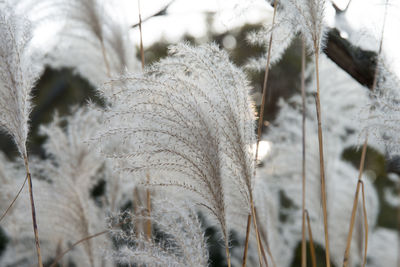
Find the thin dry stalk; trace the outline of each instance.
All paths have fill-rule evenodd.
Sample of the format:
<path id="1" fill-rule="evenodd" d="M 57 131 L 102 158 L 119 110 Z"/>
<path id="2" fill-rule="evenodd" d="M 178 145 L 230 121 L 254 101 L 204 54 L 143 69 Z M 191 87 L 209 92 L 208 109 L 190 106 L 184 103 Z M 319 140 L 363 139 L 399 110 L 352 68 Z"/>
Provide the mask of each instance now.
<path id="1" fill-rule="evenodd" d="M 102 53 L 106 68 L 106 70 L 108 78 L 111 78 L 111 73 L 110 66 L 109 62 L 107 58 L 105 47 L 103 39 L 100 40 L 100 41 Z"/>
<path id="2" fill-rule="evenodd" d="M 146 197 L 147 211 L 147 215 L 150 219 L 151 213 L 151 199 L 150 190 L 148 189 L 146 189 Z M 152 237 L 152 226 L 151 221 L 152 220 L 148 219 L 146 221 L 146 235 L 148 240 L 150 241 Z M 148 173 L 146 175 L 147 183 L 151 182 L 150 181 L 150 177 Z"/>
<path id="3" fill-rule="evenodd" d="M 365 233 L 364 244 L 364 252 L 363 263 L 363 267 L 367 266 L 366 265 L 367 258 L 368 240 L 368 221 L 366 207 L 365 194 L 364 183 L 361 183 L 362 193 L 363 206 L 364 228 Z"/>
<path id="4" fill-rule="evenodd" d="M 138 23 L 139 28 L 140 40 L 140 47 L 141 59 L 142 69 L 144 69 L 145 62 L 144 57 L 143 38 L 142 40 L 142 22 L 141 13 L 140 4 L 140 0 L 138 2 L 139 19 L 139 25 Z"/>
<path id="5" fill-rule="evenodd" d="M 373 83 L 371 89 L 371 91 L 375 91 L 376 85 L 377 87 L 378 72 L 378 68 L 380 56 L 382 52 L 383 41 L 385 25 L 386 24 L 387 10 L 389 0 L 387 0 L 385 4 L 384 19 L 382 26 L 380 40 L 378 52 L 377 57 L 377 61 L 375 70 Z"/>
<path id="6" fill-rule="evenodd" d="M 265 250 L 263 246 L 262 242 L 260 242 L 260 246 L 263 259 L 266 265 L 266 267 L 270 266 L 268 264 L 268 262 L 267 257 L 265 253 Z M 261 240 L 261 236 L 259 232 L 258 237 L 258 239 Z M 274 263 L 273 262 L 273 266 L 276 267 Z"/>
<path id="7" fill-rule="evenodd" d="M 276 13 L 278 2 L 278 0 L 274 1 L 274 9 L 272 21 L 271 33 L 269 43 L 267 58 L 267 63 L 265 71 L 264 79 L 263 83 L 262 102 L 260 108 L 258 126 L 257 136 L 256 151 L 256 155 L 255 159 L 257 160 L 258 156 L 258 152 L 259 144 L 263 127 L 263 121 L 265 105 L 265 100 L 266 98 L 268 79 L 270 62 L 272 45 L 273 35 Z"/>
<path id="8" fill-rule="evenodd" d="M 63 252 L 59 254 L 50 266 L 51 267 L 55 267 L 60 260 L 61 260 L 63 256 L 73 249 L 73 248 L 82 243 L 91 239 L 109 232 L 111 230 L 104 230 L 104 231 L 88 236 L 79 240 L 73 244 L 67 249 L 63 251 Z"/>
<path id="9" fill-rule="evenodd" d="M 306 107 L 305 84 L 305 60 L 306 56 L 305 51 L 305 42 L 303 37 L 302 42 L 302 49 L 301 72 L 301 85 L 302 107 L 302 238 L 301 257 L 302 267 L 306 267 L 307 263 L 306 246 L 306 242 L 305 213 L 305 203 L 306 183 L 305 185 L 306 179 L 306 142 L 305 138 L 306 130 Z"/>
<path id="10" fill-rule="evenodd" d="M 343 267 L 345 267 L 348 265 L 350 249 L 352 240 L 352 235 L 354 227 L 356 214 L 358 203 L 358 197 L 360 189 L 360 185 L 362 184 L 363 186 L 362 178 L 362 174 L 364 167 L 366 155 L 368 139 L 368 136 L 366 136 L 363 147 L 360 164 L 359 169 L 358 183 L 357 184 L 356 190 L 351 216 L 349 229 L 344 257 L 343 262 Z M 366 217 L 366 209 L 364 212 L 364 216 Z M 364 256 L 366 257 L 366 252 Z"/>
<path id="11" fill-rule="evenodd" d="M 18 198 L 24 187 L 28 178 L 28 177 L 27 175 L 23 183 L 18 192 L 11 203 L 3 214 L 0 219 L 0 223 L 1 222 L 8 212 L 12 207 L 15 202 Z"/>
<path id="12" fill-rule="evenodd" d="M 270 257 L 272 264 L 273 267 L 276 267 L 276 265 L 270 249 L 269 243 L 268 242 L 267 233 L 261 228 L 259 232 L 259 238 L 261 241 L 261 250 L 264 261 L 267 262 L 267 258 L 265 253 L 265 249 L 264 249 L 262 240 L 264 240 L 267 250 L 267 252 Z M 257 214 L 257 210 L 258 209 L 254 208 L 257 221 L 259 221 L 259 218 Z"/>
<path id="13" fill-rule="evenodd" d="M 62 254 L 60 253 L 63 251 L 62 246 L 62 239 L 59 239 L 58 243 L 57 244 L 56 255 Z M 64 263 L 63 264 L 62 262 L 60 267 L 66 267 Z"/>
<path id="14" fill-rule="evenodd" d="M 310 222 L 309 215 L 307 210 L 304 210 L 304 214 L 307 220 L 308 231 L 310 246 L 311 257 L 312 267 L 317 267 L 316 255 L 315 251 L 315 247 L 314 245 L 312 231 Z"/>
<path id="15" fill-rule="evenodd" d="M 31 207 L 32 217 L 32 221 L 35 239 L 35 242 L 38 260 L 38 265 L 39 267 L 43 267 L 43 266 L 40 247 L 38 230 L 36 218 L 36 213 L 33 195 L 33 188 L 31 176 L 29 168 L 28 159 L 27 155 L 25 153 L 24 157 L 24 161 L 28 183 L 29 189 Z"/>
<path id="16" fill-rule="evenodd" d="M 143 43 L 142 30 L 142 22 L 140 4 L 140 0 L 138 2 L 139 23 L 138 26 L 139 26 L 140 40 L 140 47 L 141 61 L 142 71 L 144 71 L 145 62 L 144 53 Z M 149 189 L 146 189 L 147 214 L 150 219 L 151 211 L 151 197 Z M 152 228 L 151 221 L 149 218 L 146 222 L 146 235 L 148 240 L 151 240 L 152 232 Z M 151 182 L 150 181 L 150 177 L 148 173 L 146 175 L 147 183 Z"/>
<path id="17" fill-rule="evenodd" d="M 397 247 L 398 252 L 397 257 L 397 266 L 400 266 L 400 206 L 398 206 L 397 209 L 397 241 Z M 399 198 L 400 196 L 400 187 L 398 184 L 397 186 L 397 192 Z"/>
<path id="18" fill-rule="evenodd" d="M 260 234 L 258 229 L 256 213 L 254 205 L 254 202 L 252 198 L 252 194 L 250 191 L 250 199 L 251 211 L 251 215 L 253 219 L 253 224 L 255 229 L 255 233 L 257 242 L 258 256 L 259 256 L 260 266 L 264 266 L 262 264 L 264 258 L 265 265 L 268 267 L 268 261 L 267 261 L 260 237 Z"/>
<path id="19" fill-rule="evenodd" d="M 361 187 L 362 197 L 363 210 L 364 226 L 365 237 L 364 240 L 364 248 L 363 263 L 363 267 L 365 267 L 366 263 L 367 256 L 368 242 L 368 224 L 366 207 L 365 198 L 365 192 L 363 180 L 359 179 L 358 182 L 354 201 L 350 225 L 349 233 L 347 239 L 347 243 L 344 257 L 343 266 L 344 267 L 348 265 L 349 259 L 349 254 L 352 238 L 352 234 L 354 226 L 357 207 L 358 199 L 359 192 Z"/>
<path id="20" fill-rule="evenodd" d="M 134 215 L 138 215 L 139 213 L 140 207 L 142 204 L 141 196 L 140 195 L 141 191 L 137 188 L 139 187 L 134 187 L 133 192 L 132 210 Z M 135 220 L 135 225 L 136 229 L 143 229 L 143 226 L 141 220 L 137 220 L 136 222 Z M 139 231 L 137 231 L 136 235 L 139 235 Z M 142 213 L 141 215 L 143 215 Z"/>
<path id="21" fill-rule="evenodd" d="M 326 195 L 325 172 L 324 163 L 323 140 L 322 132 L 321 113 L 320 101 L 319 70 L 319 51 L 315 43 L 315 58 L 316 70 L 315 68 L 317 87 L 317 92 L 315 96 L 316 103 L 316 107 L 318 126 L 318 138 L 319 144 L 320 166 L 321 190 L 322 206 L 323 210 L 324 228 L 325 237 L 326 267 L 330 267 L 330 260 L 329 237 L 328 231 L 327 210 Z"/>
<path id="22" fill-rule="evenodd" d="M 262 252 L 263 259 L 266 264 L 267 267 L 268 267 L 268 262 L 267 257 L 265 253 L 265 250 L 263 246 L 262 242 L 260 242 L 261 254 Z M 259 232 L 258 236 L 259 240 L 261 240 L 261 236 Z M 274 263 L 273 261 L 273 267 L 276 267 Z M 267 245 L 267 251 L 269 247 Z"/>
<path id="23" fill-rule="evenodd" d="M 65 250 L 57 256 L 53 262 L 50 266 L 51 267 L 55 267 L 59 261 L 63 258 L 63 256 L 73 249 L 78 245 L 93 238 L 100 236 L 109 232 L 110 232 L 110 228 L 106 230 L 102 231 L 89 236 L 83 238 L 79 240 L 72 244 L 69 248 Z M 112 228 L 118 227 L 126 223 L 126 221 L 121 221 L 123 222 L 118 223 L 111 227 L 114 227 Z"/>
<path id="24" fill-rule="evenodd" d="M 246 232 L 246 236 L 244 252 L 243 256 L 242 267 L 245 267 L 246 265 L 247 258 L 248 246 L 250 233 L 251 225 L 251 215 L 248 215 L 247 225 Z"/>
<path id="25" fill-rule="evenodd" d="M 365 238 L 363 266 L 365 266 L 366 262 L 367 251 L 368 237 L 368 225 L 365 204 L 364 190 L 364 186 L 362 180 L 362 175 L 364 168 L 367 148 L 368 142 L 368 131 L 367 129 L 365 140 L 363 146 L 360 163 L 359 170 L 358 181 L 356 191 L 356 197 L 353 203 L 352 215 L 351 217 L 349 231 L 347 239 L 347 243 L 343 263 L 343 267 L 345 267 L 348 265 L 348 261 L 350 250 L 352 238 L 352 234 L 354 226 L 355 216 L 356 216 L 355 211 L 357 207 L 358 201 L 358 196 L 360 188 L 360 184 L 362 184 L 363 203 L 364 215 L 364 224 L 366 228 L 365 231 Z M 388 0 L 386 2 L 385 9 L 384 20 L 382 25 L 381 34 L 378 52 L 377 57 L 377 66 L 375 70 L 373 83 L 371 89 L 372 93 L 374 91 L 377 85 L 378 75 L 378 70 L 379 58 L 382 51 L 383 39 L 385 26 L 386 22 L 387 12 Z"/>
<path id="26" fill-rule="evenodd" d="M 275 22 L 278 0 L 276 0 L 274 4 L 274 9 L 272 21 L 272 28 L 269 43 L 267 59 L 267 63 L 265 71 L 263 86 L 262 101 L 261 107 L 260 107 L 257 137 L 256 148 L 255 158 L 255 162 L 257 162 L 259 145 L 260 140 L 263 126 L 263 121 L 265 105 L 265 101 L 267 89 L 267 85 L 269 70 L 271 54 L 273 31 Z M 255 215 L 253 197 L 252 199 L 252 194 L 250 191 L 251 216 L 253 217 L 253 221 L 257 242 L 258 250 L 258 254 L 260 262 L 260 266 L 262 266 L 261 254 L 262 254 L 261 246 L 262 246 L 260 238 L 260 233 L 259 233 Z M 248 246 L 248 237 L 246 236 L 247 243 L 245 245 L 245 250 Z M 264 259 L 266 266 L 268 266 L 268 260 Z M 256 167 L 254 170 L 254 178 L 256 174 Z M 244 266 L 246 266 L 244 261 Z"/>
<path id="27" fill-rule="evenodd" d="M 228 267 L 231 267 L 231 261 L 229 247 L 228 241 L 229 240 L 225 239 L 225 248 L 227 260 Z"/>

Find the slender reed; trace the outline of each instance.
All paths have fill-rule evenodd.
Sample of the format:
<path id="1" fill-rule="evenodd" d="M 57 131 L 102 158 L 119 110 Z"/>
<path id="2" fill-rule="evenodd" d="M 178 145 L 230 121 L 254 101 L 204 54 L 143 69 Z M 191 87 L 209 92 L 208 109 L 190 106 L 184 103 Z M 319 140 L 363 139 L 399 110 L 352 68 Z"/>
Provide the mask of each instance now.
<path id="1" fill-rule="evenodd" d="M 147 187 L 146 192 L 146 198 L 147 214 L 150 218 L 151 212 L 151 196 L 150 191 Z M 150 219 L 149 218 L 146 222 L 146 235 L 148 240 L 151 240 L 152 232 L 152 224 Z M 149 174 L 146 174 L 147 182 L 148 183 L 150 183 L 150 178 Z"/>
<path id="2" fill-rule="evenodd" d="M 127 222 L 128 221 L 124 220 L 120 222 L 114 225 L 113 225 L 111 229 L 104 230 L 99 232 L 85 237 L 77 241 L 71 245 L 66 249 L 57 255 L 53 262 L 52 263 L 49 267 L 53 267 L 57 266 L 57 263 L 70 251 L 80 244 L 86 241 L 90 240 L 94 238 L 105 234 L 110 232 L 114 228 L 121 226 L 127 223 Z"/>
<path id="3" fill-rule="evenodd" d="M 356 214 L 357 205 L 359 193 L 361 187 L 362 197 L 363 210 L 364 226 L 365 235 L 364 242 L 364 246 L 363 265 L 361 266 L 365 267 L 366 266 L 368 243 L 368 224 L 366 207 L 365 202 L 365 193 L 364 184 L 361 178 L 359 178 L 357 185 L 357 187 L 353 205 L 352 213 L 349 232 L 347 239 L 347 241 L 345 253 L 343 263 L 343 267 L 347 266 L 349 261 L 349 255 L 352 238 L 352 234 L 354 226 Z M 365 159 L 365 155 L 362 159 L 363 162 Z"/>
<path id="4" fill-rule="evenodd" d="M 251 227 L 251 215 L 248 215 L 247 225 L 246 230 L 245 249 L 244 249 L 242 265 L 244 267 L 246 266 L 247 258 L 248 246 L 250 233 Z"/>
<path id="5" fill-rule="evenodd" d="M 275 267 L 276 267 L 276 264 L 274 259 L 272 255 L 272 254 L 268 241 L 267 235 L 265 231 L 261 228 L 259 232 L 259 236 L 260 240 L 261 240 L 262 240 L 261 236 L 262 236 L 266 245 L 266 248 L 267 252 L 271 259 L 272 266 Z M 261 241 L 261 250 L 264 261 L 267 262 L 267 259 L 263 245 L 263 242 Z M 261 221 L 260 220 L 257 214 L 257 210 L 255 207 L 255 212 L 257 220 L 257 221 Z"/>
<path id="6" fill-rule="evenodd" d="M 354 199 L 348 234 L 346 247 L 343 262 L 343 267 L 346 267 L 348 264 L 350 249 L 351 248 L 352 234 L 354 227 L 357 205 L 358 207 L 358 197 L 361 185 L 362 185 L 363 205 L 364 220 L 365 232 L 364 249 L 363 266 L 365 266 L 366 262 L 367 249 L 368 241 L 368 224 L 366 211 L 365 204 L 364 189 L 364 185 L 362 181 L 362 174 L 364 170 L 365 165 L 365 161 L 368 143 L 368 136 L 369 134 L 367 129 L 365 139 L 363 145 L 359 169 L 358 181 L 356 189 L 355 199 Z M 379 58 L 381 54 L 385 27 L 386 22 L 387 12 L 388 0 L 386 1 L 384 19 L 382 26 L 379 47 L 377 57 L 377 66 L 375 70 L 373 83 L 371 89 L 372 92 L 375 91 L 376 86 L 377 86 Z"/>
<path id="7" fill-rule="evenodd" d="M 352 210 L 350 223 L 345 252 L 343 262 L 343 267 L 347 267 L 349 260 L 349 256 L 352 239 L 352 235 L 354 227 L 355 220 L 358 203 L 360 187 L 361 184 L 362 188 L 364 215 L 364 223 L 367 231 L 368 227 L 368 223 L 366 215 L 365 203 L 364 190 L 364 185 L 362 179 L 362 171 L 364 167 L 365 160 L 367 147 L 367 142 L 368 138 L 366 138 L 363 148 L 362 153 L 360 165 L 360 169 L 359 174 L 353 206 Z M 364 249 L 365 247 L 365 251 L 363 265 L 364 267 L 366 263 L 365 259 L 366 259 L 367 240 L 367 236 L 368 234 L 366 230 L 365 235 L 366 235 Z"/>
<path id="8" fill-rule="evenodd" d="M 227 261 L 228 267 L 231 267 L 231 259 L 230 254 L 228 241 L 226 239 L 225 244 L 225 251 L 226 249 L 225 253 L 226 251 Z"/>
<path id="9" fill-rule="evenodd" d="M 265 103 L 267 89 L 267 85 L 269 70 L 271 55 L 272 44 L 273 34 L 273 29 L 275 21 L 278 2 L 278 0 L 274 1 L 274 8 L 272 22 L 272 28 L 269 43 L 268 49 L 267 62 L 265 72 L 263 85 L 262 102 L 259 113 L 259 117 L 257 135 L 256 149 L 255 156 L 255 162 L 257 162 L 259 145 L 260 140 L 263 126 L 263 119 L 264 115 Z M 262 266 L 261 261 L 261 253 L 262 255 L 261 246 L 262 246 L 259 233 L 258 228 L 255 212 L 253 199 L 251 191 L 250 192 L 251 214 L 253 221 L 257 242 L 258 250 L 258 254 L 260 262 L 260 266 Z M 248 244 L 248 237 L 246 236 L 245 252 L 247 250 Z M 256 167 L 254 170 L 254 178 L 256 173 Z M 264 260 L 267 267 L 268 265 L 267 260 Z M 246 262 L 244 261 L 242 266 L 246 266 Z M 272 259 L 272 254 L 270 256 Z"/>
<path id="10" fill-rule="evenodd" d="M 362 193 L 363 212 L 364 222 L 364 229 L 365 233 L 364 244 L 364 252 L 363 263 L 363 267 L 367 266 L 366 265 L 367 259 L 368 241 L 368 221 L 366 207 L 365 194 L 365 190 L 364 185 L 365 184 L 361 183 Z"/>
<path id="11" fill-rule="evenodd" d="M 101 45 L 101 50 L 105 65 L 106 69 L 106 73 L 109 79 L 110 77 L 111 79 L 111 71 L 110 66 L 106 53 L 105 45 L 104 44 L 104 40 L 102 39 L 99 40 Z"/>
<path id="12" fill-rule="evenodd" d="M 304 210 L 304 214 L 307 220 L 308 231 L 310 246 L 311 257 L 312 267 L 317 267 L 316 256 L 315 248 L 313 238 L 311 226 L 308 211 L 306 210 Z"/>
<path id="13" fill-rule="evenodd" d="M 306 56 L 305 51 L 305 42 L 303 37 L 302 42 L 302 49 L 301 72 L 301 85 L 302 107 L 302 234 L 301 257 L 302 267 L 306 267 L 307 263 L 306 246 L 306 239 L 305 234 L 306 236 L 305 219 L 305 209 L 306 177 L 306 141 L 305 137 L 306 131 L 306 112 L 305 79 L 305 60 Z"/>
<path id="14" fill-rule="evenodd" d="M 277 6 L 278 4 L 278 0 L 274 1 L 274 9 L 272 21 L 271 35 L 270 36 L 268 50 L 267 61 L 263 83 L 262 102 L 260 107 L 259 116 L 257 135 L 256 152 L 255 160 L 257 160 L 258 156 L 258 149 L 263 127 L 263 123 L 265 104 L 267 89 L 269 70 L 271 57 L 271 53 L 273 37 L 273 31 L 275 22 Z"/>
<path id="15" fill-rule="evenodd" d="M 62 252 L 58 255 L 57 256 L 50 266 L 51 267 L 56 267 L 58 262 L 63 258 L 63 256 L 80 244 L 93 238 L 100 236 L 109 232 L 111 230 L 105 230 L 95 234 L 85 237 L 79 240 L 74 243 L 67 249 Z"/>
<path id="16" fill-rule="evenodd" d="M 143 42 L 142 33 L 142 22 L 141 13 L 140 4 L 140 0 L 138 2 L 139 19 L 139 22 L 138 27 L 139 25 L 140 41 L 140 48 L 141 60 L 142 70 L 143 70 L 145 65 L 144 54 Z"/>
<path id="17" fill-rule="evenodd" d="M 261 242 L 259 233 L 258 228 L 255 212 L 254 204 L 251 192 L 250 190 L 250 198 L 251 212 L 251 216 L 253 219 L 253 225 L 255 229 L 255 232 L 257 244 L 257 248 L 260 264 L 260 266 L 263 266 L 262 262 L 263 262 L 262 258 L 262 254 L 263 252 L 261 248 L 262 244 Z M 264 260 L 264 261 L 267 267 L 268 265 L 268 264 L 267 260 Z M 246 237 L 247 242 L 248 242 L 248 238 Z M 245 247 L 249 245 L 247 244 L 246 244 Z"/>
<path id="18" fill-rule="evenodd" d="M 400 206 L 398 206 L 397 209 L 397 251 L 398 249 L 397 258 L 397 266 L 400 266 Z M 398 184 L 397 187 L 397 194 L 400 198 L 400 187 Z"/>
<path id="19" fill-rule="evenodd" d="M 138 23 L 139 28 L 140 38 L 140 45 L 141 63 L 142 71 L 144 71 L 145 62 L 144 53 L 143 43 L 142 30 L 142 22 L 140 4 L 140 0 L 138 1 L 139 25 Z M 147 212 L 149 217 L 150 217 L 151 211 L 151 196 L 150 191 L 147 187 L 146 192 L 146 198 Z M 149 241 L 150 239 L 151 241 L 152 229 L 151 221 L 149 218 L 146 222 L 146 235 Z M 150 181 L 150 177 L 148 173 L 146 175 L 147 183 L 151 182 Z"/>
<path id="20" fill-rule="evenodd" d="M 28 178 L 28 176 L 25 177 L 27 178 L 25 178 L 23 183 L 18 192 L 11 203 L 3 214 L 0 218 L 0 222 L 1 222 L 8 212 L 12 207 L 13 206 L 15 202 L 18 198 L 24 187 Z"/>
<path id="21" fill-rule="evenodd" d="M 324 226 L 325 246 L 326 258 L 326 267 L 330 267 L 330 261 L 329 240 L 328 227 L 327 216 L 326 191 L 324 165 L 323 141 L 322 133 L 321 118 L 321 111 L 319 93 L 319 82 L 318 59 L 318 55 L 316 52 L 315 56 L 316 64 L 317 90 L 317 94 L 315 96 L 318 125 L 318 136 L 319 144 L 320 166 L 321 190 L 322 206 L 323 210 Z"/>
<path id="22" fill-rule="evenodd" d="M 29 188 L 30 201 L 31 205 L 32 221 L 35 239 L 35 242 L 38 260 L 38 265 L 39 267 L 43 267 L 43 266 L 40 247 L 38 230 L 36 218 L 36 213 L 33 195 L 33 190 L 31 174 L 29 168 L 28 158 L 26 152 L 23 157 L 24 157 L 24 161 Z"/>

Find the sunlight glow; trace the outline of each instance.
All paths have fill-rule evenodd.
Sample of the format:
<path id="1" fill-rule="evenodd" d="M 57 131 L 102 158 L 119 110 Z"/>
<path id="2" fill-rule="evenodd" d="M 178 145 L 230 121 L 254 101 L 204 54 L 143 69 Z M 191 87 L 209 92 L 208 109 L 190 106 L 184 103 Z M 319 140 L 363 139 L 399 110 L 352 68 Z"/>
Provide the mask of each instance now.
<path id="1" fill-rule="evenodd" d="M 257 160 L 260 161 L 268 155 L 271 150 L 272 144 L 270 141 L 263 140 L 259 142 L 258 155 L 258 156 Z"/>

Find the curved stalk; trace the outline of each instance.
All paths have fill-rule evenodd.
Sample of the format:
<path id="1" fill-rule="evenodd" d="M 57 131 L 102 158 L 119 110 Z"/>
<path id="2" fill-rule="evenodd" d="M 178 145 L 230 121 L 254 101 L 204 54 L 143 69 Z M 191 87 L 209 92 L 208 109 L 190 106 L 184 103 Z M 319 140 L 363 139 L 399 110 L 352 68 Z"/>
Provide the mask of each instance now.
<path id="1" fill-rule="evenodd" d="M 15 202 L 18 198 L 24 187 L 28 178 L 28 177 L 27 175 L 23 183 L 18 192 L 11 203 L 3 214 L 0 218 L 0 223 L 12 207 Z"/>

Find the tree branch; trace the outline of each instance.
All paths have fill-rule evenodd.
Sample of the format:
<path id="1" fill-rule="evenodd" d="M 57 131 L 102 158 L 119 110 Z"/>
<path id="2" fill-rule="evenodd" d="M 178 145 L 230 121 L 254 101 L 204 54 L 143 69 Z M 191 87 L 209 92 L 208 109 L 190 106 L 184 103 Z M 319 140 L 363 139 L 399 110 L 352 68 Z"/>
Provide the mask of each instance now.
<path id="1" fill-rule="evenodd" d="M 356 80 L 361 84 L 371 89 L 373 83 L 376 65 L 377 57 L 376 52 L 364 50 L 358 47 L 353 45 L 347 40 L 341 37 L 339 32 L 336 28 L 328 30 L 326 46 L 324 49 L 324 53 L 341 68 L 349 74 Z"/>
<path id="2" fill-rule="evenodd" d="M 172 0 L 161 9 L 155 13 L 149 16 L 137 23 L 131 26 L 131 28 L 134 28 L 139 26 L 139 23 L 141 23 L 141 24 L 154 17 L 161 16 L 163 16 L 167 14 L 168 9 L 170 6 L 175 0 Z"/>

